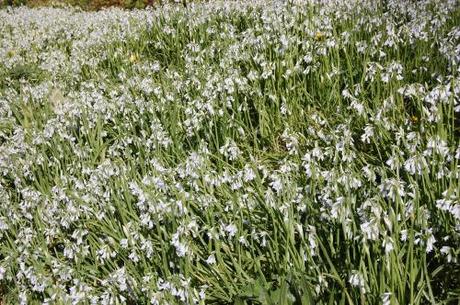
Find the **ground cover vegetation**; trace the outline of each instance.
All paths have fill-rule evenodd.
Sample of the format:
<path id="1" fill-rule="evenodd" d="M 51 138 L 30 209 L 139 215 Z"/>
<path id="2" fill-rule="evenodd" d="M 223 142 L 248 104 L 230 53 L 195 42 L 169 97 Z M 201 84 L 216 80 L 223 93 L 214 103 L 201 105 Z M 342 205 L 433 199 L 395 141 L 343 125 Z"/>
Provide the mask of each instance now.
<path id="1" fill-rule="evenodd" d="M 460 183 L 460 117 L 460 13 L 458 1 L 443 0 L 403 1 L 258 1 L 254 0 L 165 6 L 154 9 L 128 11 L 114 8 L 92 13 L 70 8 L 11 8 L 0 10 L 0 295 L 3 304 L 459 304 L 460 289 Z"/>
<path id="2" fill-rule="evenodd" d="M 128 9 L 140 9 L 158 6 L 167 3 L 174 3 L 183 5 L 187 5 L 191 0 L 0 0 L 0 7 L 17 6 L 40 7 L 55 7 L 62 8 L 67 6 L 71 6 L 85 10 L 99 10 L 111 7 L 118 7 Z M 201 0 L 192 0 L 194 2 L 204 2 Z"/>

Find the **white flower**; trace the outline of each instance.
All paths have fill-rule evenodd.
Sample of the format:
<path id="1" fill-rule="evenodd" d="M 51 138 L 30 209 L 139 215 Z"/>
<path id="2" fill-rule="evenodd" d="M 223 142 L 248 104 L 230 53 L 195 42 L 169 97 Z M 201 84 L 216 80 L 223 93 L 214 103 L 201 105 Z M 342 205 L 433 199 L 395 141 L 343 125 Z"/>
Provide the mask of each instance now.
<path id="1" fill-rule="evenodd" d="M 361 137 L 361 141 L 364 143 L 370 143 L 370 139 L 374 136 L 374 130 L 373 126 L 369 125 L 366 125 L 364 129 L 364 133 Z"/>
<path id="2" fill-rule="evenodd" d="M 200 300 L 205 300 L 206 296 L 206 288 L 209 286 L 204 285 L 206 286 L 202 286 L 201 290 L 200 288 L 199 296 Z"/>
<path id="3" fill-rule="evenodd" d="M 225 231 L 229 234 L 228 235 L 231 237 L 235 236 L 238 230 L 237 231 L 237 227 L 233 224 L 230 224 L 224 227 Z"/>
<path id="4" fill-rule="evenodd" d="M 393 201 L 395 201 L 398 196 L 401 197 L 405 197 L 406 193 L 404 189 L 405 184 L 404 181 L 399 180 L 394 178 L 388 178 L 390 179 L 385 179 L 381 185 L 379 187 L 383 195 L 384 196 L 391 199 Z"/>
<path id="5" fill-rule="evenodd" d="M 382 301 L 382 305 L 390 305 L 391 303 L 391 297 L 392 293 L 388 292 L 384 293 L 381 296 Z"/>
<path id="6" fill-rule="evenodd" d="M 214 253 L 213 253 L 206 259 L 206 263 L 209 265 L 212 265 L 216 263 L 216 261 Z"/>
<path id="7" fill-rule="evenodd" d="M 362 274 L 357 271 L 352 271 L 352 275 L 349 278 L 349 283 L 354 287 L 360 288 L 361 292 L 365 293 L 365 282 Z"/>
<path id="8" fill-rule="evenodd" d="M 244 168 L 244 178 L 243 178 L 245 182 L 249 182 L 255 179 L 256 176 L 254 170 L 248 165 L 247 164 Z"/>
<path id="9" fill-rule="evenodd" d="M 139 261 L 139 257 L 135 250 L 133 250 L 128 257 L 132 262 L 137 263 Z"/>
<path id="10" fill-rule="evenodd" d="M 5 268 L 0 266 L 0 281 L 3 280 L 6 272 Z"/>
<path id="11" fill-rule="evenodd" d="M 385 254 L 387 255 L 392 251 L 394 250 L 394 243 L 392 238 L 390 237 L 385 237 L 382 244 L 384 248 Z"/>
<path id="12" fill-rule="evenodd" d="M 426 252 L 429 253 L 434 249 L 434 243 L 436 243 L 436 240 L 432 233 L 432 231 L 430 228 L 428 231 L 428 235 L 426 243 Z"/>
<path id="13" fill-rule="evenodd" d="M 120 239 L 120 244 L 121 248 L 126 249 L 128 248 L 128 239 L 122 239 L 121 241 Z"/>
<path id="14" fill-rule="evenodd" d="M 233 140 L 229 139 L 227 139 L 225 145 L 220 148 L 219 151 L 222 155 L 226 157 L 230 160 L 232 161 L 237 159 L 241 156 L 242 152 L 241 151 Z"/>
<path id="15" fill-rule="evenodd" d="M 401 241 L 406 241 L 407 239 L 407 230 L 401 230 Z"/>
<path id="16" fill-rule="evenodd" d="M 274 189 L 278 195 L 279 195 L 283 188 L 283 184 L 281 178 L 277 175 L 272 175 L 271 177 L 272 181 L 270 183 L 270 187 Z"/>
<path id="17" fill-rule="evenodd" d="M 173 234 L 171 241 L 171 245 L 173 245 L 176 249 L 176 253 L 179 257 L 183 257 L 187 254 L 189 254 L 189 248 L 186 243 L 180 241 L 179 238 L 179 233 L 177 232 Z"/>
<path id="18" fill-rule="evenodd" d="M 239 240 L 239 243 L 247 247 L 248 245 L 249 247 L 249 244 L 247 240 L 244 236 L 240 236 L 238 242 Z"/>
<path id="19" fill-rule="evenodd" d="M 446 142 L 438 136 L 436 136 L 429 139 L 427 144 L 427 148 L 424 152 L 425 157 L 426 156 L 431 156 L 435 153 L 441 155 L 442 157 L 446 157 L 449 153 L 449 149 Z"/>
<path id="20" fill-rule="evenodd" d="M 377 240 L 379 236 L 380 231 L 380 227 L 377 221 L 373 220 L 362 223 L 360 226 L 361 230 L 363 233 L 366 239 L 371 240 Z"/>

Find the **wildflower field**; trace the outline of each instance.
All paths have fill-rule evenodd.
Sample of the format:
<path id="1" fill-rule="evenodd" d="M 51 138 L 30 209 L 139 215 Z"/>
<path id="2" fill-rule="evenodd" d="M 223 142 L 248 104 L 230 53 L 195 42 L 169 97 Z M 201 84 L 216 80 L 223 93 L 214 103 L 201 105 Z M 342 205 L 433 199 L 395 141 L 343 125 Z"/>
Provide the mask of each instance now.
<path id="1" fill-rule="evenodd" d="M 240 0 L 180 5 L 166 4 L 155 9 L 137 10 L 108 9 L 90 13 L 74 8 L 7 8 L 0 10 L 0 304 L 302 304 L 460 304 L 460 3 L 456 0 L 332 0 L 246 1 Z"/>

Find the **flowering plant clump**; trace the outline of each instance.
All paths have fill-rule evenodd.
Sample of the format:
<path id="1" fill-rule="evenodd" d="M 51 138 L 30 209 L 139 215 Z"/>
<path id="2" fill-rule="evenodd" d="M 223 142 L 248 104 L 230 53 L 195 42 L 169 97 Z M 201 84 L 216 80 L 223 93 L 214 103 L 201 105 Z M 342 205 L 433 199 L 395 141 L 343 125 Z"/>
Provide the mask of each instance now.
<path id="1" fill-rule="evenodd" d="M 215 1 L 184 6 L 166 5 L 153 9 L 128 11 L 114 8 L 92 13 L 70 8 L 9 8 L 0 11 L 0 304 L 449 304 L 460 299 L 460 3 L 455 0 L 392 0 L 252 1 Z"/>

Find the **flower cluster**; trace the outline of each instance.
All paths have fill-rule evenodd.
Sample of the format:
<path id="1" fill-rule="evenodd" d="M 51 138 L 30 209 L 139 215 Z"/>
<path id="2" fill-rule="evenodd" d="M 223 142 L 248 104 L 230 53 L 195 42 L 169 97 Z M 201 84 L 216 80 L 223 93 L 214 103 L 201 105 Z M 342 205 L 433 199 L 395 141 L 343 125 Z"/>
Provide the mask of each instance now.
<path id="1" fill-rule="evenodd" d="M 321 1 L 311 0 L 277 1 L 253 0 L 249 1 L 215 1 L 184 6 L 168 4 L 156 9 L 126 11 L 113 8 L 96 12 L 51 8 L 30 9 L 25 7 L 0 10 L 0 278 L 0 303 L 10 304 L 204 304 L 258 299 L 262 303 L 309 300 L 313 303 L 421 304 L 443 302 L 458 295 L 460 239 L 460 6 L 456 0 Z"/>

